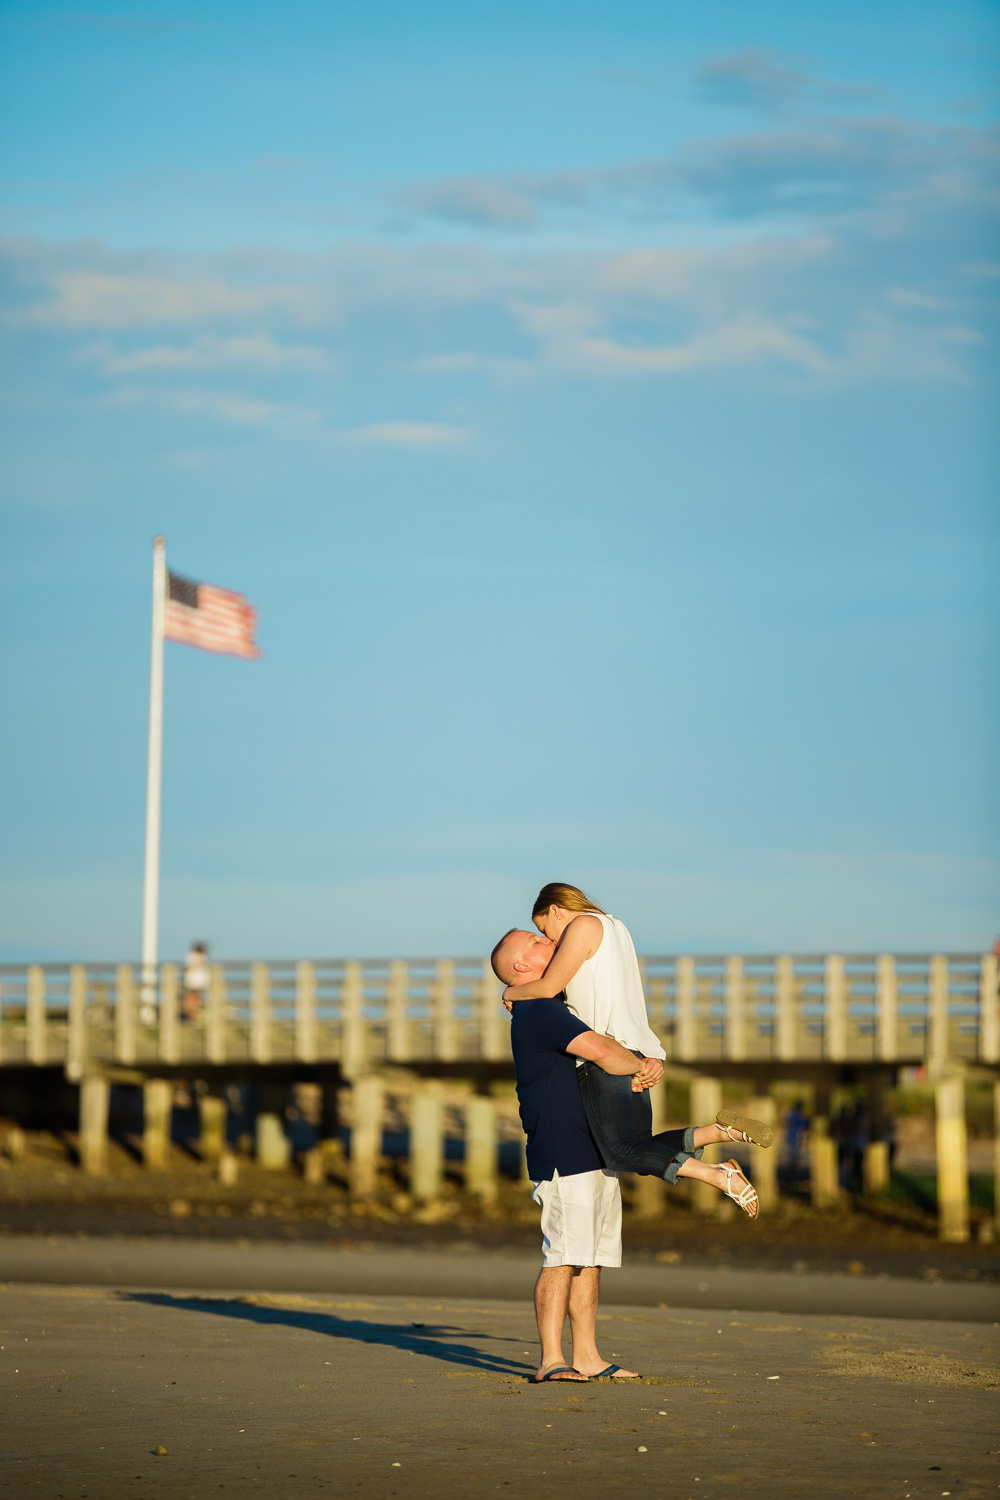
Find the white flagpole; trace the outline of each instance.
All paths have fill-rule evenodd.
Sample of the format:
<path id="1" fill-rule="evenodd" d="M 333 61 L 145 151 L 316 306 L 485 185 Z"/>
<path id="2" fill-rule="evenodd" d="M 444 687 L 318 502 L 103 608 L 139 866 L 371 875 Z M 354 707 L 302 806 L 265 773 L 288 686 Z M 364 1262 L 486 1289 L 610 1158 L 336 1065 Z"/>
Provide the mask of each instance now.
<path id="1" fill-rule="evenodd" d="M 164 620 L 166 590 L 165 537 L 159 536 L 154 539 L 148 758 L 141 957 L 142 965 L 141 1003 L 146 1013 L 142 1019 L 148 1024 L 155 1022 L 157 983 L 162 763 Z"/>

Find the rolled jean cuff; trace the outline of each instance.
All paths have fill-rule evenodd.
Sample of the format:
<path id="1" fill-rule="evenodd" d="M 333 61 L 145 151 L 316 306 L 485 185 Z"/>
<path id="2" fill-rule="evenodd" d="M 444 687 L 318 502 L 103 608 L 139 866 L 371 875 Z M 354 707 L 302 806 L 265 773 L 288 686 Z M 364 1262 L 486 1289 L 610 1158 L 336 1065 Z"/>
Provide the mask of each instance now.
<path id="1" fill-rule="evenodd" d="M 681 1167 L 685 1161 L 692 1159 L 701 1160 L 704 1147 L 695 1147 L 694 1140 L 695 1127 L 690 1126 L 685 1129 L 684 1136 L 684 1149 L 676 1154 L 664 1173 L 664 1180 L 671 1185 L 675 1185 Z"/>

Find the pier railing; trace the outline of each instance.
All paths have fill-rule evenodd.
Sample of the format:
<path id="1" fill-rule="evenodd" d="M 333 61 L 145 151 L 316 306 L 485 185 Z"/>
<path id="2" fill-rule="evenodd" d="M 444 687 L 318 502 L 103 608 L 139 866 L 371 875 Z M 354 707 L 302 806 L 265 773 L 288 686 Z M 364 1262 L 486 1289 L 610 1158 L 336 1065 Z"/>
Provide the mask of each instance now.
<path id="1" fill-rule="evenodd" d="M 159 966 L 154 1005 L 142 1000 L 137 964 L 0 965 L 0 1066 L 64 1066 L 71 1078 L 96 1065 L 167 1066 L 337 1062 L 348 1078 L 385 1064 L 503 1063 L 509 1059 L 508 1019 L 499 1001 L 500 986 L 483 959 L 232 961 L 213 965 L 201 1017 L 195 1024 L 181 1019 L 179 966 Z M 994 1065 L 1000 1062 L 997 960 L 992 954 L 934 954 L 651 956 L 640 959 L 650 1020 L 671 1061 L 684 1064 L 755 1063 L 913 1063 L 959 1060 Z"/>

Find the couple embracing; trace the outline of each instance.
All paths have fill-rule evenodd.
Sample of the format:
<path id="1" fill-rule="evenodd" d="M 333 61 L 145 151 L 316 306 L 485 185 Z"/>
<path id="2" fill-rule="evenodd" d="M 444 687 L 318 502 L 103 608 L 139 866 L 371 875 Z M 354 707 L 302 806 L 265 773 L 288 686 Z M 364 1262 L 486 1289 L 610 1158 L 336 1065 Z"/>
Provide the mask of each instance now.
<path id="1" fill-rule="evenodd" d="M 543 1263 L 534 1294 L 541 1354 L 534 1381 L 636 1378 L 637 1373 L 602 1360 L 595 1343 L 600 1267 L 621 1265 L 621 1201 L 618 1171 L 656 1176 L 673 1185 L 680 1177 L 697 1179 L 719 1188 L 752 1218 L 758 1214 L 758 1197 L 736 1160 L 715 1166 L 702 1161 L 703 1147 L 728 1140 L 770 1146 L 773 1133 L 768 1125 L 723 1108 L 713 1124 L 652 1133 L 652 1112 L 647 1090 L 662 1077 L 665 1052 L 649 1026 L 636 953 L 628 929 L 573 886 L 557 882 L 542 887 L 531 914 L 536 931 L 512 929 L 499 940 L 490 958 L 495 975 L 506 985 L 502 999 L 512 1015 L 511 1037 L 521 1118 L 527 1137 L 527 1166 L 541 1214 Z M 562 1351 L 563 1328 L 568 1313 L 573 1345 L 572 1364 L 566 1365 Z"/>

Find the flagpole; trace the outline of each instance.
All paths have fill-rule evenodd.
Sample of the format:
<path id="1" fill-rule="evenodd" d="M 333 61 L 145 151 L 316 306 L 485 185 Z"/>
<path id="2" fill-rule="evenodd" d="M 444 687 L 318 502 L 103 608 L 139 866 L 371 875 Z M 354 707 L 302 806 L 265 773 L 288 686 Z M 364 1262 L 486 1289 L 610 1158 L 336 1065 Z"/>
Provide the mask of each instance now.
<path id="1" fill-rule="evenodd" d="M 142 966 L 141 1005 L 147 1013 L 143 1018 L 147 1024 L 154 1023 L 157 987 L 162 761 L 164 619 L 166 591 L 165 536 L 154 538 L 148 755 L 141 958 Z"/>

